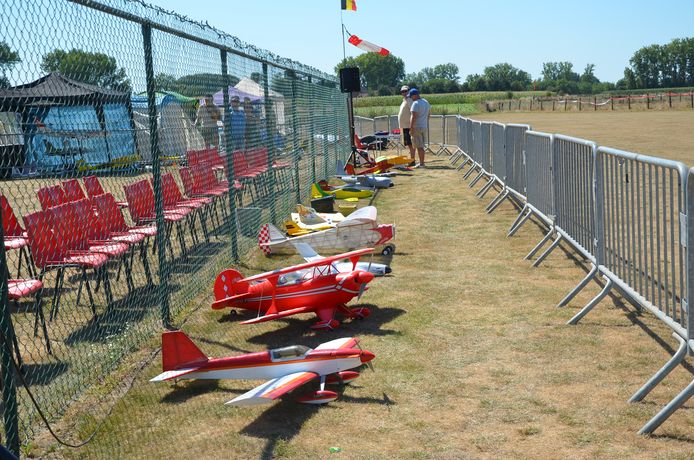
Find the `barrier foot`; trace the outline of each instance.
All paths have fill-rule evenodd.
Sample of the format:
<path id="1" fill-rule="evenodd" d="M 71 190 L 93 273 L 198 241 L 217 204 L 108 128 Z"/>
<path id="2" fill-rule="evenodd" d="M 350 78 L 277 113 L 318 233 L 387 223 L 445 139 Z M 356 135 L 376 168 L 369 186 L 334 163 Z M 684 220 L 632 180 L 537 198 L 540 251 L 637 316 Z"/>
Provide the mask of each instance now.
<path id="1" fill-rule="evenodd" d="M 694 379 L 690 384 L 664 407 L 650 420 L 639 430 L 638 434 L 650 434 L 655 430 L 665 421 L 678 409 L 688 401 L 694 394 Z M 694 340 L 691 340 L 690 346 L 694 351 Z"/>
<path id="2" fill-rule="evenodd" d="M 604 287 L 600 293 L 594 298 L 580 311 L 572 318 L 566 323 L 570 325 L 575 325 L 599 303 L 611 290 L 613 286 L 613 281 L 609 278 L 605 276 L 606 283 Z"/>
<path id="3" fill-rule="evenodd" d="M 496 196 L 489 204 L 486 208 L 486 212 L 488 213 L 492 213 L 503 201 L 508 196 L 510 192 L 507 188 L 504 188 L 501 192 L 501 193 Z"/>
<path id="4" fill-rule="evenodd" d="M 497 180 L 495 176 L 491 176 L 489 181 L 488 182 L 476 195 L 480 199 L 484 198 L 484 197 L 493 186 L 496 182 L 496 180 Z"/>
<path id="5" fill-rule="evenodd" d="M 480 171 L 478 175 L 470 182 L 469 187 L 469 188 L 473 188 L 479 180 L 483 177 L 484 177 L 485 173 L 484 169 L 480 168 Z"/>
<path id="6" fill-rule="evenodd" d="M 472 165 L 472 167 L 464 174 L 463 179 L 465 180 L 476 170 L 477 166 L 477 164 L 473 162 Z"/>
<path id="7" fill-rule="evenodd" d="M 458 171 L 462 170 L 470 161 L 471 163 L 471 158 L 467 157 L 468 158 L 465 158 L 464 162 L 459 165 L 456 169 Z"/>
<path id="8" fill-rule="evenodd" d="M 687 354 L 687 341 L 675 333 L 671 334 L 679 341 L 679 346 L 676 352 L 661 369 L 656 372 L 629 400 L 630 403 L 638 402 L 645 398 L 650 392 L 654 388 L 676 367 L 683 361 Z"/>
<path id="9" fill-rule="evenodd" d="M 560 233 L 558 236 L 553 242 L 536 260 L 532 265 L 532 267 L 538 267 L 542 262 L 559 244 L 562 239 L 562 235 Z"/>
<path id="10" fill-rule="evenodd" d="M 521 211 L 521 212 L 512 225 L 506 237 L 512 237 L 524 223 L 528 220 L 532 213 L 532 210 L 525 205 Z"/>
<path id="11" fill-rule="evenodd" d="M 554 229 L 550 229 L 548 232 L 541 240 L 524 258 L 524 260 L 529 260 L 533 258 L 539 249 L 543 247 L 546 242 L 554 235 Z"/>
<path id="12" fill-rule="evenodd" d="M 455 164 L 464 154 L 464 152 L 459 148 L 458 147 L 456 151 L 452 153 L 451 158 L 449 159 L 452 165 L 456 165 Z"/>
<path id="13" fill-rule="evenodd" d="M 558 303 L 557 308 L 563 307 L 567 305 L 598 273 L 598 269 L 597 265 L 593 265 L 593 267 L 583 280 L 572 290 Z"/>

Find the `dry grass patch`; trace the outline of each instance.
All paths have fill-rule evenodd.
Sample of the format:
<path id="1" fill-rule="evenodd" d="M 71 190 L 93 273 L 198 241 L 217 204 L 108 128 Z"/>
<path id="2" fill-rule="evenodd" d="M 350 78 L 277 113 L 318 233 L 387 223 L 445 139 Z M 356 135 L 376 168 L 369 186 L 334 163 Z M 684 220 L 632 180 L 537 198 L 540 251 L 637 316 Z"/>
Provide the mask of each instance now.
<path id="1" fill-rule="evenodd" d="M 692 378 L 685 369 L 677 369 L 643 404 L 629 405 L 626 400 L 667 358 L 672 346 L 667 329 L 650 315 L 637 315 L 618 297 L 603 302 L 577 327 L 563 325 L 599 288 L 594 284 L 564 309 L 555 309 L 555 303 L 583 277 L 587 266 L 573 252 L 556 251 L 536 270 L 523 257 L 541 237 L 540 229 L 530 224 L 509 240 L 504 233 L 518 212 L 507 202 L 491 216 L 483 211 L 488 200 L 478 200 L 444 158 L 433 158 L 428 169 L 395 177 L 397 187 L 378 196 L 379 219 L 398 224 L 397 250 L 392 260 L 393 275 L 375 281 L 362 300 L 375 306 L 373 316 L 363 321 L 346 321 L 337 333 L 315 333 L 307 328 L 314 318 L 302 317 L 243 327 L 233 315 L 221 315 L 208 309 L 209 296 L 198 299 L 202 306 L 184 327 L 210 356 L 251 351 L 293 343 L 312 345 L 340 336 L 360 335 L 366 348 L 376 353 L 375 374 L 367 371 L 335 403 L 319 408 L 299 405 L 290 397 L 268 407 L 228 408 L 222 404 L 255 384 L 247 381 L 185 382 L 175 385 L 147 383 L 147 379 L 159 373 L 160 362 L 150 364 L 128 395 L 116 407 L 103 432 L 84 450 L 58 452 L 67 457 L 164 458 L 168 457 L 233 458 L 533 458 L 658 457 L 687 458 L 692 452 L 694 417 L 691 402 L 671 418 L 652 439 L 635 435 L 639 427 Z M 286 259 L 252 259 L 246 265 L 254 271 L 287 264 Z M 329 447 L 340 447 L 341 453 L 330 454 Z"/>

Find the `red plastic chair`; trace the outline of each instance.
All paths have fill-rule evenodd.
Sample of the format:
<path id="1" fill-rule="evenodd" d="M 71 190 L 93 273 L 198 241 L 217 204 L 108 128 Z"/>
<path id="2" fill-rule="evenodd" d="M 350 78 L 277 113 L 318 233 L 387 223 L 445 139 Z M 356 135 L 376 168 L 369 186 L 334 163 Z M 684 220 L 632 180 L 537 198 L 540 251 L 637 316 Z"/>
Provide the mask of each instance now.
<path id="1" fill-rule="evenodd" d="M 51 319 L 57 312 L 63 285 L 65 269 L 76 268 L 81 271 L 81 278 L 78 290 L 78 299 L 83 285 L 86 285 L 92 312 L 96 315 L 96 308 L 87 274 L 87 269 L 93 269 L 100 279 L 104 277 L 106 265 L 109 259 L 105 254 L 70 250 L 64 234 L 54 228 L 51 212 L 46 211 L 38 211 L 24 216 L 30 247 L 36 267 L 40 269 L 38 280 L 42 282 L 46 272 L 53 270 L 57 270 L 50 315 Z M 109 284 L 106 276 L 104 280 L 105 287 Z M 109 299 L 107 291 L 107 300 Z"/>
<path id="2" fill-rule="evenodd" d="M 125 195 L 128 201 L 130 214 L 133 221 L 136 225 L 141 225 L 150 223 L 155 221 L 156 217 L 155 212 L 154 194 L 148 180 L 144 179 L 124 186 Z M 186 248 L 184 236 L 181 226 L 181 221 L 187 216 L 178 210 L 164 210 L 163 214 L 165 225 L 164 233 L 167 244 L 173 260 L 173 251 L 169 237 L 174 224 L 177 230 L 177 234 L 182 255 L 185 256 L 186 252 Z"/>
<path id="3" fill-rule="evenodd" d="M 45 342 L 46 349 L 49 354 L 52 353 L 46 324 L 41 301 L 41 293 L 44 285 L 39 279 L 7 279 L 8 295 L 8 299 L 15 304 L 15 309 L 19 310 L 19 302 L 22 298 L 34 296 L 33 309 L 35 314 L 34 331 L 34 337 L 38 336 L 38 325 L 41 324 Z M 17 358 L 21 367 L 22 361 L 14 329 L 12 328 L 13 341 L 15 345 Z"/>
<path id="4" fill-rule="evenodd" d="M 209 242 L 209 235 L 207 225 L 207 209 L 214 201 L 210 198 L 204 197 L 192 198 L 188 199 L 184 198 L 179 189 L 174 177 L 172 173 L 162 174 L 162 183 L 164 207 L 170 206 L 190 208 L 195 215 L 198 215 L 206 241 Z"/>
<path id="5" fill-rule="evenodd" d="M 69 202 L 72 202 L 87 198 L 78 180 L 73 178 L 62 182 L 62 188 Z"/>
<path id="6" fill-rule="evenodd" d="M 96 196 L 106 193 L 101 184 L 97 176 L 88 176 L 83 179 L 85 187 L 89 198 L 93 198 Z M 117 201 L 117 203 L 120 208 L 124 208 L 128 207 L 127 201 Z"/>
<path id="7" fill-rule="evenodd" d="M 60 185 L 54 185 L 52 186 L 43 187 L 37 190 L 38 199 L 42 209 L 45 210 L 52 207 L 61 205 L 69 202 L 68 198 Z"/>
<path id="8" fill-rule="evenodd" d="M 9 202 L 4 195 L 0 195 L 0 206 L 2 210 L 3 232 L 3 240 L 5 251 L 20 250 L 19 257 L 17 277 L 21 277 L 22 262 L 26 263 L 30 275 L 34 276 L 32 265 L 31 256 L 28 250 L 28 239 L 26 231 L 22 227 Z"/>

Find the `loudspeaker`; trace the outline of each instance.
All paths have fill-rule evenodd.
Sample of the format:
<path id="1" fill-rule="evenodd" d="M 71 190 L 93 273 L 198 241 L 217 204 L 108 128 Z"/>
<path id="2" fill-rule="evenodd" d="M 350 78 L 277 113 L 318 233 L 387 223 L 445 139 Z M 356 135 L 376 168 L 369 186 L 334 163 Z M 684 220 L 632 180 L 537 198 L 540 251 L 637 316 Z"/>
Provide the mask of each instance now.
<path id="1" fill-rule="evenodd" d="M 340 88 L 342 92 L 357 92 L 361 91 L 359 69 L 360 68 L 354 67 L 345 68 L 341 68 L 339 72 L 340 82 Z"/>

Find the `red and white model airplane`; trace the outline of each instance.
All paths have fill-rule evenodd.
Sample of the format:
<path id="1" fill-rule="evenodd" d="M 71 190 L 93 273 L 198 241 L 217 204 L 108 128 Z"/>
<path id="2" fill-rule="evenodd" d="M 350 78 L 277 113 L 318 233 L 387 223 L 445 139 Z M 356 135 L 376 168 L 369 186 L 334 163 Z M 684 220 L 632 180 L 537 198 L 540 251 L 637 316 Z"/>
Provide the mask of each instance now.
<path id="1" fill-rule="evenodd" d="M 358 338 L 341 338 L 324 343 L 313 349 L 300 345 L 290 346 L 267 351 L 222 358 L 208 358 L 181 330 L 162 333 L 162 350 L 163 372 L 149 381 L 154 382 L 176 379 L 271 379 L 263 384 L 233 399 L 225 404 L 240 406 L 248 406 L 268 403 L 310 381 L 320 377 L 320 390 L 298 399 L 299 403 L 324 404 L 335 400 L 338 396 L 336 392 L 325 390 L 325 385 L 346 383 L 358 377 L 358 372 L 349 370 L 370 362 L 376 355 L 358 347 Z"/>
<path id="2" fill-rule="evenodd" d="M 240 324 L 253 324 L 277 319 L 292 315 L 313 312 L 321 319 L 311 327 L 315 329 L 335 329 L 341 323 L 334 318 L 336 310 L 350 318 L 364 318 L 370 315 L 370 309 L 363 307 L 350 309 L 346 305 L 351 299 L 362 294 L 374 277 L 373 273 L 355 268 L 361 256 L 372 253 L 372 247 L 324 258 L 319 258 L 310 262 L 256 275 L 246 278 L 234 269 L 226 269 L 218 275 L 214 285 L 214 295 L 216 300 L 212 305 L 212 309 L 235 308 L 257 311 L 259 316 Z M 352 265 L 351 271 L 340 271 L 334 264 L 343 259 L 348 259 Z"/>

